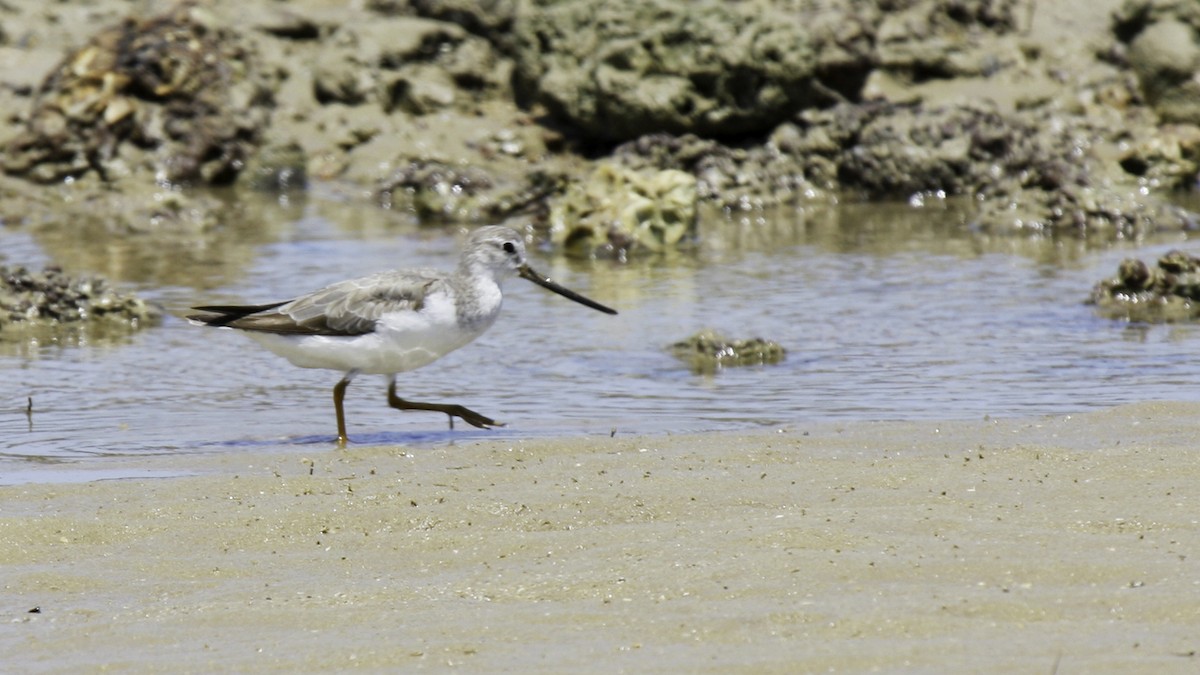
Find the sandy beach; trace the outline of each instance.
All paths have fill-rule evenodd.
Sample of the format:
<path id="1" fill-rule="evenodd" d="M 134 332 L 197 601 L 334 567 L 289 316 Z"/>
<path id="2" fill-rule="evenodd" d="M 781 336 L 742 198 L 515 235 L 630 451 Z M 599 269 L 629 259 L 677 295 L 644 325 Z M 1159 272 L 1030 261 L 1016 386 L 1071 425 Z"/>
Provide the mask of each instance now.
<path id="1" fill-rule="evenodd" d="M 0 572 L 9 627 L 0 639 L 0 658 L 12 672 L 140 671 L 144 672 L 393 670 L 569 672 L 835 672 L 1190 673 L 1200 659 L 1200 573 L 1194 553 L 1200 545 L 1194 489 L 1200 475 L 1195 449 L 1200 404 L 1154 403 L 1083 415 L 1039 419 L 807 425 L 745 434 L 477 442 L 430 448 L 356 447 L 277 455 L 234 453 L 84 462 L 77 473 L 131 470 L 172 477 L 12 485 L 0 489 Z"/>

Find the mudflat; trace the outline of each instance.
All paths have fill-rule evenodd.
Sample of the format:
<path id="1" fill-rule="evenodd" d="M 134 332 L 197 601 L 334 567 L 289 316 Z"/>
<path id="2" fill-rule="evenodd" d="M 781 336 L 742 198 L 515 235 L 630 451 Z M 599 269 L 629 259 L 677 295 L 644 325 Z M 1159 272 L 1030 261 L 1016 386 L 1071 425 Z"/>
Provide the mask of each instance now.
<path id="1" fill-rule="evenodd" d="M 313 448 L 309 454 L 230 453 L 95 461 L 73 468 L 74 482 L 32 482 L 0 488 L 0 573 L 7 627 L 0 635 L 0 658 L 13 673 L 94 670 L 254 672 L 383 669 L 550 672 L 850 672 L 1191 673 L 1200 665 L 1199 403 L 1149 403 L 1075 416 L 1014 420 L 825 424 L 733 434 L 473 441 L 438 447 Z M 97 478 L 124 470 L 162 478 L 81 481 L 93 468 Z"/>

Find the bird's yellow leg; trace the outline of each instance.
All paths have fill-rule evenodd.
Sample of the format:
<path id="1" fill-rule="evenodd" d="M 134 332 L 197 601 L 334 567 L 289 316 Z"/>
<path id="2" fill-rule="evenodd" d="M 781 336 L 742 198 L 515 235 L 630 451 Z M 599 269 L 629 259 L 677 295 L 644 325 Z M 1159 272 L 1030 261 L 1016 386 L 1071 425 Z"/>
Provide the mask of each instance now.
<path id="1" fill-rule="evenodd" d="M 345 422 L 343 403 L 345 391 L 353 378 L 355 373 L 352 371 L 335 385 L 333 392 L 338 434 L 337 439 L 337 443 L 339 447 L 344 447 L 348 441 Z"/>
<path id="2" fill-rule="evenodd" d="M 458 417 L 475 427 L 481 428 L 502 427 L 504 424 L 475 412 L 461 405 L 430 403 L 409 401 L 399 398 L 396 394 L 394 378 L 389 382 L 388 393 L 388 403 L 391 407 L 401 410 L 417 410 L 441 412 L 451 417 L 451 428 L 453 428 L 453 418 Z"/>

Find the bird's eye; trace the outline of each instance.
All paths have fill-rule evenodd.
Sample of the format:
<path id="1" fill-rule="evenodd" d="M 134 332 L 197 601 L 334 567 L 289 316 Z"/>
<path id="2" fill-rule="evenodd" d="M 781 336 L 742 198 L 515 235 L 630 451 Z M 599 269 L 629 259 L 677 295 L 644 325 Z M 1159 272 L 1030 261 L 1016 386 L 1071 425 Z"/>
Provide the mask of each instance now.
<path id="1" fill-rule="evenodd" d="M 502 247 L 505 252 L 509 254 L 514 254 L 516 251 L 515 245 L 511 241 L 507 241 L 503 243 Z"/>

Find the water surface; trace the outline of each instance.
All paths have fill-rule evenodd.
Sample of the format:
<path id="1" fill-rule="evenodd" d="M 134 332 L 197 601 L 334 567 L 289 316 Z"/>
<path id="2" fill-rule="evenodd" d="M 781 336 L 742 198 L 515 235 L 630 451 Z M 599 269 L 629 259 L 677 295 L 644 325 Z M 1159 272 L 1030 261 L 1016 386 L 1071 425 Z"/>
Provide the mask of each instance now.
<path id="1" fill-rule="evenodd" d="M 533 265 L 560 282 L 621 311 L 616 317 L 596 313 L 518 279 L 507 284 L 504 315 L 482 339 L 426 368 L 399 376 L 399 393 L 409 399 L 458 402 L 509 424 L 502 430 L 448 429 L 445 416 L 388 409 L 383 378 L 362 376 L 349 388 L 345 407 L 352 441 L 416 445 L 479 437 L 686 432 L 803 425 L 828 420 L 952 419 L 1069 413 L 1135 401 L 1195 399 L 1200 332 L 1192 325 L 1134 326 L 1097 317 L 1083 302 L 1094 281 L 1113 274 L 1121 257 L 1151 259 L 1173 247 L 1189 248 L 1185 236 L 1091 249 L 1073 240 L 989 237 L 971 232 L 953 206 L 937 204 L 916 209 L 905 205 L 856 205 L 706 219 L 699 250 L 632 262 L 572 261 L 535 250 Z M 190 304 L 279 301 L 340 279 L 395 267 L 453 267 L 461 237 L 457 228 L 420 228 L 407 215 L 315 196 L 282 204 L 266 198 L 217 233 L 180 238 L 132 237 L 88 244 L 69 233 L 0 229 L 4 262 L 37 266 L 53 260 L 75 273 L 102 273 L 173 312 L 162 326 L 117 339 L 83 335 L 59 342 L 26 340 L 3 345 L 0 366 L 6 386 L 0 400 L 0 470 L 90 456 L 244 451 L 262 448 L 329 449 L 335 432 L 330 391 L 339 373 L 295 368 L 236 333 L 195 327 L 178 318 Z M 664 348 L 708 326 L 733 337 L 766 337 L 789 349 L 783 364 L 696 374 Z"/>

